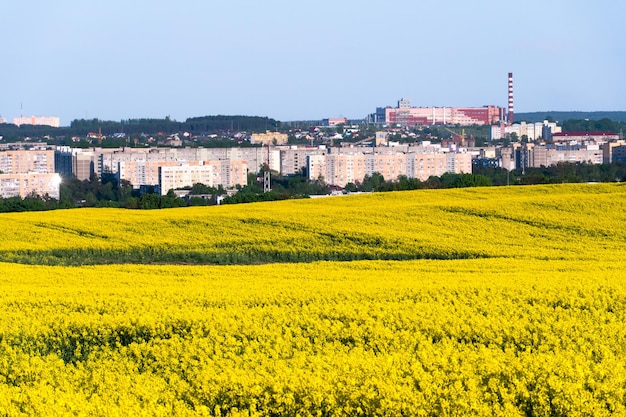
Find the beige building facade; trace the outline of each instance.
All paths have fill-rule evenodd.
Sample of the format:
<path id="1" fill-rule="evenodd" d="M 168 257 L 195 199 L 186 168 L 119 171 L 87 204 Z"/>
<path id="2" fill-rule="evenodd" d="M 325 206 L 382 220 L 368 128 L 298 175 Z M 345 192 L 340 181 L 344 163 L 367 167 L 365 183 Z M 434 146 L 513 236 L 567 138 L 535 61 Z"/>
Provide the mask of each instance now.
<path id="1" fill-rule="evenodd" d="M 408 151 L 393 151 L 388 148 L 368 152 L 364 149 L 360 152 L 355 148 L 347 149 L 345 153 L 332 153 L 321 155 L 309 155 L 307 167 L 309 179 L 314 180 L 321 177 L 328 184 L 343 187 L 349 183 L 362 182 L 366 175 L 379 173 L 387 180 L 395 180 L 399 177 L 417 178 L 423 181 L 427 180 L 430 176 L 440 176 L 447 172 L 458 173 L 472 173 L 472 155 L 468 153 L 450 152 L 435 148 L 423 148 L 419 147 Z"/>
<path id="2" fill-rule="evenodd" d="M 59 174 L 53 173 L 12 173 L 10 174 L 0 174 L 0 195 L 2 198 L 19 197 L 24 198 L 34 194 L 41 197 L 48 196 L 58 200 L 60 197 L 60 188 L 61 178 Z"/>
<path id="3" fill-rule="evenodd" d="M 164 165 L 158 168 L 158 184 L 162 195 L 165 195 L 171 189 L 177 189 L 186 187 L 190 187 L 197 183 L 201 183 L 210 187 L 217 187 L 221 185 L 225 188 L 232 188 L 238 185 L 244 186 L 247 185 L 247 165 L 245 161 L 237 161 L 223 160 L 221 161 L 206 161 L 200 165 L 181 164 L 175 165 Z"/>
<path id="4" fill-rule="evenodd" d="M 12 174 L 33 172 L 42 173 L 55 173 L 54 158 L 54 150 L 9 150 L 0 152 L 0 172 L 7 174 Z"/>

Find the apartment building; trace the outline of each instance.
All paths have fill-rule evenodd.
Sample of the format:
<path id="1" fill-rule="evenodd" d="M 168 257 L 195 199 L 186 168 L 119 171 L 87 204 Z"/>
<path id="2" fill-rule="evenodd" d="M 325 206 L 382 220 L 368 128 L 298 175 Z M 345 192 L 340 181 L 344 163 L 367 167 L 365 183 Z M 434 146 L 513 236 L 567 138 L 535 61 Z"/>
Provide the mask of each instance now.
<path id="1" fill-rule="evenodd" d="M 46 173 L 55 173 L 55 167 L 54 150 L 9 150 L 0 153 L 0 171 L 6 174 L 29 173 L 27 172 Z"/>
<path id="2" fill-rule="evenodd" d="M 57 199 L 60 197 L 60 175 L 55 173 L 55 155 L 53 150 L 9 150 L 0 152 L 0 194 L 1 198 L 18 197 L 24 198 L 30 195 L 48 196 Z"/>
<path id="3" fill-rule="evenodd" d="M 500 149 L 501 166 L 507 169 L 520 169 L 524 167 L 531 167 L 538 168 L 544 166 L 549 166 L 564 162 L 575 163 L 603 164 L 604 152 L 601 146 L 595 143 L 577 144 L 547 144 L 543 145 L 529 144 L 521 144 L 517 143 L 509 147 Z"/>
<path id="4" fill-rule="evenodd" d="M 269 132 L 264 133 L 256 133 L 251 135 L 250 140 L 250 144 L 262 144 L 267 145 L 265 144 L 283 145 L 287 143 L 288 139 L 288 135 L 284 133 L 274 132 Z"/>
<path id="5" fill-rule="evenodd" d="M 619 162 L 626 163 L 626 141 L 622 140 L 618 140 L 605 143 L 602 148 L 603 150 L 603 163 L 607 164 L 615 162 Z"/>
<path id="6" fill-rule="evenodd" d="M 60 118 L 55 116 L 30 116 L 28 117 L 19 117 L 13 118 L 13 124 L 18 126 L 25 125 L 42 125 L 54 127 L 60 127 Z"/>
<path id="7" fill-rule="evenodd" d="M 460 173 L 472 173 L 472 155 L 468 153 L 451 152 L 434 146 L 417 146 L 404 149 L 376 148 L 356 148 L 338 149 L 328 154 L 308 155 L 308 176 L 312 180 L 322 177 L 326 183 L 342 187 L 351 182 L 355 183 L 363 181 L 365 175 L 371 175 L 376 172 L 381 174 L 385 179 L 394 180 L 401 176 L 406 176 L 410 178 L 417 178 L 423 181 L 427 180 L 430 176 L 440 176 L 447 172 Z"/>
<path id="8" fill-rule="evenodd" d="M 525 136 L 532 141 L 537 140 L 541 138 L 547 141 L 555 134 L 560 133 L 562 128 L 555 123 L 546 121 L 539 123 L 530 123 L 522 122 L 509 125 L 504 124 L 495 125 L 491 126 L 490 133 L 490 140 L 499 140 L 514 134 L 520 139 Z"/>
<path id="9" fill-rule="evenodd" d="M 158 183 L 161 194 L 164 195 L 171 189 L 175 189 L 193 186 L 196 182 L 212 187 L 217 187 L 221 185 L 226 188 L 231 188 L 237 185 L 243 186 L 247 185 L 247 165 L 245 161 L 237 161 L 223 160 L 221 161 L 205 161 L 201 164 L 197 165 L 182 164 L 174 165 L 163 165 L 158 168 Z"/>
<path id="10" fill-rule="evenodd" d="M 60 187 L 61 179 L 59 174 L 55 173 L 13 173 L 11 174 L 0 174 L 0 195 L 2 198 L 19 197 L 24 198 L 34 194 L 40 196 L 48 196 L 58 200 L 60 197 Z"/>
<path id="11" fill-rule="evenodd" d="M 575 142 L 580 143 L 593 141 L 599 143 L 604 143 L 612 141 L 615 141 L 619 139 L 619 134 L 612 132 L 597 131 L 595 132 L 564 132 L 554 133 L 552 136 L 554 142 Z"/>
<path id="12" fill-rule="evenodd" d="M 178 166 L 182 163 L 175 161 L 164 161 L 139 159 L 141 160 L 120 161 L 114 172 L 118 179 L 127 181 L 131 184 L 133 188 L 138 189 L 142 186 L 159 186 L 159 172 L 161 167 Z M 193 161 L 186 165 L 199 165 L 198 161 Z"/>
<path id="13" fill-rule="evenodd" d="M 303 146 L 291 146 L 289 147 L 283 147 L 279 148 L 280 154 L 280 173 L 283 175 L 294 175 L 300 172 L 307 167 L 307 157 L 310 155 L 321 155 L 327 152 L 326 146 L 317 147 Z"/>

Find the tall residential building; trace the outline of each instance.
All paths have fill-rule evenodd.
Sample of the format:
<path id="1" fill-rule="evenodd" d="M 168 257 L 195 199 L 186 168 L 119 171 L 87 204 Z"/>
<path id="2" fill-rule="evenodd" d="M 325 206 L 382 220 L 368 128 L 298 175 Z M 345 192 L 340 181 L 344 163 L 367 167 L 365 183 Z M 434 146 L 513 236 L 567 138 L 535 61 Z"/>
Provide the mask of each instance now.
<path id="1" fill-rule="evenodd" d="M 42 197 L 47 196 L 58 200 L 60 197 L 60 187 L 61 179 L 59 174 L 55 173 L 11 173 L 9 174 L 0 174 L 0 197 L 4 198 L 19 197 L 24 198 L 34 194 Z"/>
<path id="2" fill-rule="evenodd" d="M 162 195 L 165 195 L 171 189 L 175 189 L 194 186 L 192 185 L 196 183 L 201 183 L 210 187 L 217 187 L 221 185 L 225 188 L 232 188 L 238 185 L 244 186 L 247 185 L 247 165 L 245 161 L 225 160 L 220 161 L 206 161 L 200 165 L 194 165 L 182 164 L 174 166 L 163 166 L 159 167 L 159 179 L 158 184 Z"/>
<path id="3" fill-rule="evenodd" d="M 42 173 L 55 173 L 55 156 L 53 150 L 9 150 L 0 152 L 0 172 L 7 174 L 16 174 L 33 172 Z"/>
<path id="4" fill-rule="evenodd" d="M 302 169 L 306 169 L 307 165 L 307 155 L 323 154 L 328 151 L 323 147 L 295 146 L 291 146 L 287 148 L 280 149 L 280 173 L 283 175 L 294 175 L 299 173 Z"/>
<path id="5" fill-rule="evenodd" d="M 543 144 L 539 145 L 526 143 L 525 144 L 515 143 L 511 147 L 503 148 L 501 150 L 502 167 L 509 169 L 518 169 L 530 167 L 540 168 L 557 164 L 563 162 L 576 163 L 603 164 L 603 150 L 600 145 L 593 143 L 569 145 L 571 144 Z"/>
<path id="6" fill-rule="evenodd" d="M 21 117 L 13 118 L 13 124 L 18 126 L 25 125 L 44 125 L 54 127 L 60 127 L 60 118 L 55 116 L 31 116 L 29 117 Z"/>
<path id="7" fill-rule="evenodd" d="M 554 133 L 561 133 L 561 127 L 552 122 L 544 121 L 545 122 L 531 123 L 522 122 L 509 125 L 502 124 L 491 126 L 490 135 L 489 139 L 493 141 L 503 139 L 510 135 L 515 134 L 520 141 L 524 135 L 530 140 L 533 141 L 541 138 L 545 141 L 550 141 Z"/>
<path id="8" fill-rule="evenodd" d="M 59 200 L 60 193 L 60 175 L 55 173 L 55 155 L 53 150 L 10 150 L 0 152 L 0 197 L 5 198 L 14 197 L 18 196 L 23 198 L 33 194 L 41 196 L 48 196 Z"/>
<path id="9" fill-rule="evenodd" d="M 607 164 L 615 162 L 619 162 L 626 163 L 626 141 L 622 140 L 618 140 L 605 143 L 602 147 L 603 151 L 603 163 Z"/>
<path id="10" fill-rule="evenodd" d="M 399 149 L 384 148 L 371 151 L 364 148 L 333 149 L 332 153 L 307 156 L 309 179 L 314 180 L 322 177 L 327 184 L 343 187 L 348 183 L 363 182 L 365 175 L 380 173 L 385 179 L 395 180 L 400 176 L 406 176 L 410 178 L 417 178 L 423 181 L 427 180 L 430 176 L 440 176 L 447 172 L 460 173 L 472 173 L 472 155 L 468 153 L 451 152 L 434 146 L 417 146 L 415 147 L 403 147 Z"/>

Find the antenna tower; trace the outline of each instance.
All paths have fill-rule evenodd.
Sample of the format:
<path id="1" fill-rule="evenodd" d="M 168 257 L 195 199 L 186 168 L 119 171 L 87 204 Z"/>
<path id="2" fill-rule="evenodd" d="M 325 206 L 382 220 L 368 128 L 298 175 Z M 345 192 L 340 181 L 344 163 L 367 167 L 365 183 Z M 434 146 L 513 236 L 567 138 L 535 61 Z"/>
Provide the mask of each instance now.
<path id="1" fill-rule="evenodd" d="M 508 73 L 508 105 L 507 120 L 511 125 L 514 121 L 514 111 L 513 88 L 513 73 Z"/>
<path id="2" fill-rule="evenodd" d="M 264 184 L 263 189 L 264 193 L 271 191 L 271 186 L 270 163 L 270 142 L 268 142 L 267 145 L 267 152 L 266 159 L 263 165 L 264 177 Z"/>

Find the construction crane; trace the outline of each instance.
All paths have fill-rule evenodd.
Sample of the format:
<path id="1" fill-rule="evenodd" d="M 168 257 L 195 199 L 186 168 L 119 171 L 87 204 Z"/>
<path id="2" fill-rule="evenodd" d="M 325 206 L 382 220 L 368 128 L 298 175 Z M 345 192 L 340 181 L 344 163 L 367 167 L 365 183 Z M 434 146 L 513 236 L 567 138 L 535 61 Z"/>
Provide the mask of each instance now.
<path id="1" fill-rule="evenodd" d="M 465 146 L 465 133 L 463 128 L 460 135 L 456 132 L 444 126 L 442 126 L 443 128 L 444 129 L 449 132 L 454 136 L 452 137 L 455 143 L 457 138 L 460 138 L 461 144 L 461 146 Z"/>

